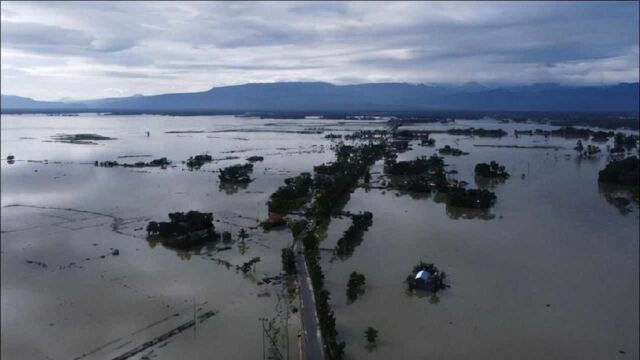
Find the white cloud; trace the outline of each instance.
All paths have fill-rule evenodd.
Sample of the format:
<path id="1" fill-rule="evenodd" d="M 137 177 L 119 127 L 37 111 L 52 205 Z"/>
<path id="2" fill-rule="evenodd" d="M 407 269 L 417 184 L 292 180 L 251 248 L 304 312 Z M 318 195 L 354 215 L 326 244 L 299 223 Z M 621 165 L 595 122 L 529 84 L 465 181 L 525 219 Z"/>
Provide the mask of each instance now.
<path id="1" fill-rule="evenodd" d="M 311 2 L 258 3 L 202 2 L 2 2 L 2 92 L 48 100 L 69 97 L 79 99 L 143 93 L 200 91 L 216 86 L 253 82 L 315 80 L 342 83 L 387 81 L 459 83 L 473 81 L 489 83 L 527 83 L 547 81 L 577 84 L 601 84 L 638 80 L 638 3 L 546 2 L 542 3 L 470 2 Z"/>

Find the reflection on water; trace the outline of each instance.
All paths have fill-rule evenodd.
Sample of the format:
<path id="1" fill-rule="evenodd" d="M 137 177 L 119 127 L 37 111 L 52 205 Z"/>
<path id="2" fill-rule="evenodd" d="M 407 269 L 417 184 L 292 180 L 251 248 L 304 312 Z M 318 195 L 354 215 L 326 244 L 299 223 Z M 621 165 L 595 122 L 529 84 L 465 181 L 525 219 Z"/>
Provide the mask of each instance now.
<path id="1" fill-rule="evenodd" d="M 616 207 L 622 215 L 627 215 L 633 211 L 634 203 L 637 208 L 639 201 L 639 197 L 638 188 L 632 188 L 601 183 L 598 183 L 598 190 L 606 200 L 610 204 Z"/>
<path id="2" fill-rule="evenodd" d="M 289 230 L 263 232 L 256 221 L 267 217 L 267 198 L 286 179 L 333 159 L 329 141 L 317 128 L 341 135 L 355 130 L 384 128 L 380 121 L 268 120 L 222 116 L 83 116 L 61 119 L 43 116 L 2 116 L 1 156 L 15 155 L 18 160 L 1 162 L 1 196 L 2 358 L 112 358 L 193 318 L 194 304 L 198 315 L 217 310 L 216 316 L 140 356 L 168 358 L 256 359 L 262 355 L 262 334 L 259 319 L 281 315 L 283 286 L 263 281 L 281 273 L 281 249 L 292 244 Z M 382 161 L 370 169 L 374 179 L 369 189 L 357 188 L 346 202 L 345 212 L 372 211 L 373 223 L 350 258 L 334 262 L 332 251 L 321 251 L 323 266 L 340 337 L 346 341 L 348 359 L 454 359 L 610 359 L 623 350 L 629 358 L 638 358 L 638 203 L 625 206 L 626 217 L 614 205 L 630 194 L 597 185 L 597 173 L 607 162 L 606 154 L 590 160 L 576 160 L 573 140 L 512 135 L 515 129 L 550 128 L 544 125 L 457 120 L 453 123 L 412 125 L 415 129 L 478 128 L 503 128 L 509 135 L 501 139 L 473 138 L 434 134 L 436 148 L 415 146 L 398 156 L 399 161 L 430 155 L 447 144 L 470 154 L 445 159 L 457 179 L 496 192 L 496 206 L 488 211 L 447 208 L 441 195 L 407 194 L 382 189 Z M 171 250 L 146 239 L 145 224 L 167 218 L 167 213 L 191 210 L 214 213 L 216 231 L 234 233 L 232 242 L 213 241 L 190 251 Z M 426 259 L 446 269 L 451 287 L 437 294 L 405 295 L 407 266 Z M 243 158 L 263 155 L 264 161 L 254 163 L 253 183 L 221 188 L 216 171 L 242 160 L 228 158 L 231 152 L 241 152 Z M 151 159 L 166 157 L 175 164 L 166 168 L 94 167 L 94 161 L 109 161 L 133 154 L 151 155 Z M 485 183 L 473 176 L 475 164 L 492 160 L 504 165 L 512 177 L 504 183 Z M 44 142 L 57 133 L 93 133 L 116 138 L 96 145 Z M 353 270 L 366 275 L 365 293 L 347 307 L 346 281 Z M 320 248 L 332 249 L 351 221 L 346 217 L 329 222 Z M 181 162 L 196 154 L 210 154 L 215 160 L 191 172 Z M 289 313 L 290 354 L 296 353 L 300 319 Z M 363 335 L 369 325 L 381 331 L 377 348 L 368 350 Z M 235 268 L 256 256 L 261 258 L 254 271 L 245 276 Z M 539 142 L 557 149 L 529 148 Z M 6 207 L 14 203 L 41 207 Z M 492 145 L 518 145 L 522 148 L 505 148 Z M 235 236 L 244 228 L 248 237 Z"/>
<path id="3" fill-rule="evenodd" d="M 149 248 L 153 249 L 157 247 L 176 253 L 179 258 L 183 260 L 191 260 L 192 256 L 197 256 L 211 254 L 216 252 L 217 248 L 216 244 L 220 242 L 219 239 L 208 241 L 204 243 L 194 246 L 187 250 L 169 247 L 162 245 L 162 239 L 158 236 L 148 236 L 146 240 L 149 246 Z"/>
<path id="4" fill-rule="evenodd" d="M 250 183 L 220 183 L 219 186 L 219 190 L 224 193 L 228 195 L 232 195 L 236 193 L 240 190 L 244 190 L 248 188 L 249 184 Z"/>
<path id="5" fill-rule="evenodd" d="M 474 176 L 475 183 L 478 188 L 483 189 L 493 189 L 498 185 L 505 183 L 507 179 L 503 177 L 492 177 Z"/>
<path id="6" fill-rule="evenodd" d="M 446 213 L 449 218 L 454 220 L 463 219 L 470 219 L 491 220 L 495 218 L 494 214 L 490 213 L 490 210 L 486 209 L 471 209 L 459 208 L 446 205 Z"/>

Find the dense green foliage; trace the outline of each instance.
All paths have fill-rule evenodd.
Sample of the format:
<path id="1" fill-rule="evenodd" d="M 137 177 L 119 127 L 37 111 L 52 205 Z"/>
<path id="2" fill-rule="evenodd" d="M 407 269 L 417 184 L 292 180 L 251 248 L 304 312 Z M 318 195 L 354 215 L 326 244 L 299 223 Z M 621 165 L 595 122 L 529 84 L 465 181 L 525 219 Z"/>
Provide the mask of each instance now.
<path id="1" fill-rule="evenodd" d="M 351 255 L 356 247 L 362 242 L 363 234 L 372 224 L 372 212 L 365 211 L 365 213 L 352 215 L 352 225 L 345 231 L 343 235 L 338 241 L 334 252 L 340 257 L 346 257 Z"/>
<path id="2" fill-rule="evenodd" d="M 444 162 L 443 159 L 435 155 L 428 158 L 424 156 L 416 158 L 416 160 L 402 161 L 398 162 L 396 161 L 387 161 L 385 164 L 385 172 L 390 175 L 398 176 L 417 175 L 429 172 L 437 172 L 443 170 L 444 166 Z"/>
<path id="3" fill-rule="evenodd" d="M 324 287 L 324 274 L 319 263 L 320 256 L 318 246 L 319 241 L 314 233 L 309 232 L 303 240 L 304 245 L 305 257 L 314 292 L 316 303 L 316 312 L 318 317 L 320 329 L 324 339 L 327 350 L 327 355 L 329 359 L 339 360 L 343 358 L 345 342 L 338 342 L 337 337 L 338 333 L 335 327 L 336 322 L 334 313 L 329 304 L 330 294 Z"/>
<path id="4" fill-rule="evenodd" d="M 240 266 L 238 266 L 238 270 L 239 269 L 245 274 L 247 274 L 250 270 L 251 272 L 252 267 L 254 267 L 256 263 L 260 262 L 260 257 L 255 257 L 244 263 Z"/>
<path id="5" fill-rule="evenodd" d="M 297 238 L 307 226 L 308 225 L 308 221 L 304 219 L 300 219 L 302 220 L 291 220 L 287 223 L 291 231 L 294 238 Z"/>
<path id="6" fill-rule="evenodd" d="M 119 163 L 116 161 L 105 161 L 101 162 L 95 161 L 94 164 L 95 166 L 108 167 L 114 167 L 118 166 L 127 167 L 135 167 L 139 168 L 146 167 L 160 167 L 165 168 L 172 163 L 166 157 L 162 157 L 164 158 L 155 159 L 149 162 L 144 162 L 140 161 L 133 164 L 125 163 Z"/>
<path id="7" fill-rule="evenodd" d="M 447 205 L 450 206 L 460 208 L 469 208 L 486 209 L 490 207 L 495 203 L 496 197 L 494 193 L 484 189 L 466 189 L 457 187 L 459 188 L 451 188 L 447 195 Z"/>
<path id="8" fill-rule="evenodd" d="M 629 151 L 637 146 L 638 142 L 638 136 L 632 135 L 627 135 L 623 133 L 616 133 L 614 137 L 614 147 L 610 150 L 611 154 L 623 154 L 627 151 Z"/>
<path id="9" fill-rule="evenodd" d="M 212 213 L 203 213 L 196 211 L 190 211 L 186 213 L 179 212 L 171 213 L 168 216 L 171 222 L 157 222 L 153 221 L 149 222 L 146 228 L 148 235 L 175 236 L 183 235 L 193 231 L 207 229 L 214 229 Z"/>
<path id="10" fill-rule="evenodd" d="M 638 187 L 640 180 L 639 167 L 640 169 L 640 160 L 635 155 L 622 160 L 609 162 L 604 169 L 599 172 L 598 179 L 599 182 L 617 185 L 631 186 Z"/>
<path id="11" fill-rule="evenodd" d="M 507 178 L 511 175 L 505 170 L 505 166 L 501 165 L 494 161 L 491 161 L 490 164 L 484 163 L 480 163 L 475 166 L 474 172 L 476 176 L 484 177 L 489 178 Z"/>
<path id="12" fill-rule="evenodd" d="M 248 183 L 252 181 L 249 175 L 253 170 L 253 166 L 250 162 L 245 164 L 238 164 L 227 167 L 220 170 L 219 177 L 221 183 Z"/>
<path id="13" fill-rule="evenodd" d="M 443 159 L 435 155 L 428 157 L 419 157 L 414 160 L 398 162 L 394 160 L 390 160 L 385 163 L 385 172 L 393 176 L 391 180 L 393 187 L 399 190 L 421 193 L 428 193 L 435 190 L 446 192 L 448 188 L 448 183 L 444 169 L 444 163 Z"/>
<path id="14" fill-rule="evenodd" d="M 206 154 L 201 154 L 203 155 L 197 155 L 189 158 L 186 162 L 187 167 L 192 168 L 198 169 L 204 165 L 205 163 L 210 162 L 212 161 L 212 157 L 210 155 Z"/>
<path id="15" fill-rule="evenodd" d="M 288 214 L 291 210 L 302 207 L 308 200 L 308 198 L 313 181 L 309 173 L 303 173 L 295 177 L 285 179 L 285 185 L 280 187 L 272 194 L 268 203 L 268 208 L 270 212 L 281 214 Z"/>
<path id="16" fill-rule="evenodd" d="M 534 134 L 539 135 L 547 137 L 549 136 L 553 136 L 565 138 L 578 138 L 582 139 L 587 140 L 592 136 L 594 141 L 606 141 L 609 137 L 613 136 L 613 131 L 606 132 L 588 129 L 589 128 L 580 128 L 569 126 L 563 126 L 558 129 L 550 130 L 535 129 Z"/>
<path id="17" fill-rule="evenodd" d="M 286 274 L 291 275 L 296 273 L 295 258 L 294 250 L 291 248 L 282 248 L 282 254 L 281 252 L 283 270 Z"/>
<path id="18" fill-rule="evenodd" d="M 456 148 L 454 148 L 448 145 L 446 145 L 442 148 L 438 149 L 438 153 L 442 155 L 450 155 L 455 156 L 468 155 L 468 153 Z"/>
<path id="19" fill-rule="evenodd" d="M 409 291 L 412 291 L 416 289 L 423 289 L 435 293 L 448 287 L 444 282 L 446 278 L 446 272 L 440 272 L 438 268 L 432 263 L 424 263 L 422 261 L 413 267 L 412 274 L 407 277 L 406 281 Z M 425 283 L 417 282 L 415 276 L 421 271 L 425 271 L 430 274 L 429 280 Z"/>
<path id="20" fill-rule="evenodd" d="M 326 222 L 334 211 L 342 207 L 346 202 L 350 194 L 357 185 L 359 180 L 364 178 L 369 171 L 369 167 L 383 157 L 385 149 L 384 144 L 368 143 L 356 147 L 347 145 L 341 145 L 335 149 L 336 155 L 336 161 L 328 164 L 324 164 L 314 167 L 315 200 L 309 212 L 319 223 Z"/>
<path id="21" fill-rule="evenodd" d="M 263 156 L 251 156 L 245 159 L 248 161 L 251 162 L 261 162 L 265 159 L 264 158 Z"/>
<path id="22" fill-rule="evenodd" d="M 507 135 L 505 131 L 501 129 L 487 129 L 477 128 L 457 129 L 453 128 L 455 129 L 450 129 L 445 132 L 451 135 L 467 136 L 490 137 L 501 137 Z"/>
<path id="23" fill-rule="evenodd" d="M 171 247 L 186 249 L 200 244 L 205 241 L 214 239 L 216 235 L 214 229 L 212 213 L 203 213 L 196 211 L 190 211 L 186 213 L 178 212 L 168 214 L 170 222 L 158 222 L 152 221 L 146 226 L 146 230 L 149 236 L 160 236 L 163 245 Z"/>
<path id="24" fill-rule="evenodd" d="M 365 338 L 367 341 L 369 345 L 375 345 L 377 341 L 379 331 L 372 327 L 368 327 L 365 332 Z"/>

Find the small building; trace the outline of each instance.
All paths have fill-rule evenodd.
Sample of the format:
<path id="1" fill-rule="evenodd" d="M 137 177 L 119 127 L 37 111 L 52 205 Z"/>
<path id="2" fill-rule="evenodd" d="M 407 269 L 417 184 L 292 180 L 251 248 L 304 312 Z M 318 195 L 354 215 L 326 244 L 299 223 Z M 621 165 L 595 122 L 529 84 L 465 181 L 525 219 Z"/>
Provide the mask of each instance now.
<path id="1" fill-rule="evenodd" d="M 423 289 L 427 288 L 431 278 L 432 274 L 426 271 L 422 270 L 416 274 L 415 280 L 415 284 L 417 288 L 419 288 Z"/>

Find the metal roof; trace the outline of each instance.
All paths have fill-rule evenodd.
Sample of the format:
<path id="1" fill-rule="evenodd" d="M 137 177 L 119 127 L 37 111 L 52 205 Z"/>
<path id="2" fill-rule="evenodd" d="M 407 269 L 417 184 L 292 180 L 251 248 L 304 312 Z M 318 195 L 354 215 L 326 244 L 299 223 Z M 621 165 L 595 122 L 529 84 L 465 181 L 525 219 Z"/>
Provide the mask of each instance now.
<path id="1" fill-rule="evenodd" d="M 417 273 L 415 278 L 416 280 L 420 279 L 426 281 L 431 277 L 431 274 L 429 272 L 422 270 Z"/>

